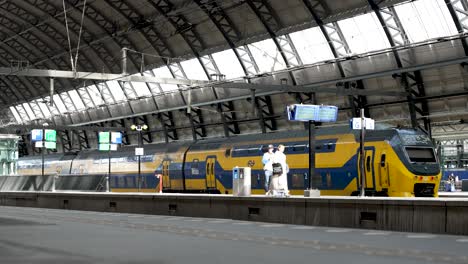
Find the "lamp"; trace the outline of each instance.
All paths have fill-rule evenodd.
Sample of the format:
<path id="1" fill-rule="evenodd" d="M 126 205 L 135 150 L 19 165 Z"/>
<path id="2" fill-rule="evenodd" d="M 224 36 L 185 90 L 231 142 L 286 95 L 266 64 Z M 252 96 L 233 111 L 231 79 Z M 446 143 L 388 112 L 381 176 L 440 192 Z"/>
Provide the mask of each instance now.
<path id="1" fill-rule="evenodd" d="M 142 144 L 143 144 L 141 135 L 143 130 L 147 130 L 148 128 L 147 124 L 139 125 L 132 124 L 130 128 L 134 131 L 138 131 L 138 148 L 142 148 Z M 141 188 L 141 153 L 135 153 L 138 157 L 138 192 L 140 192 Z"/>

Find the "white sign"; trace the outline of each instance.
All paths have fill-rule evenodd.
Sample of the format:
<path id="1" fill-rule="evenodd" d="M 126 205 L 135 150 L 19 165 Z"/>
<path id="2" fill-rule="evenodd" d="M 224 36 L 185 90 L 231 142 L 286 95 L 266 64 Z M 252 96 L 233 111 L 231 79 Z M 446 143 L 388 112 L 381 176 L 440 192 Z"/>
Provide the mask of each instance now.
<path id="1" fill-rule="evenodd" d="M 361 118 L 352 118 L 351 122 L 352 124 L 352 129 L 359 130 L 361 129 Z"/>
<path id="2" fill-rule="evenodd" d="M 43 146 L 43 141 L 36 141 L 35 143 L 35 147 L 38 148 L 42 148 Z"/>
<path id="3" fill-rule="evenodd" d="M 144 154 L 144 148 L 135 148 L 135 155 L 138 156 L 143 156 Z"/>
<path id="4" fill-rule="evenodd" d="M 116 151 L 118 146 L 118 144 L 110 144 L 110 150 L 112 151 Z"/>
<path id="5" fill-rule="evenodd" d="M 370 130 L 374 130 L 375 128 L 375 120 L 374 120 L 370 118 L 364 118 L 364 128 Z M 351 123 L 351 125 L 352 129 L 359 130 L 363 127 L 362 126 L 361 118 L 352 118 Z"/>
<path id="6" fill-rule="evenodd" d="M 373 119 L 369 118 L 365 118 L 365 128 L 369 130 L 374 130 L 375 126 L 375 121 Z"/>

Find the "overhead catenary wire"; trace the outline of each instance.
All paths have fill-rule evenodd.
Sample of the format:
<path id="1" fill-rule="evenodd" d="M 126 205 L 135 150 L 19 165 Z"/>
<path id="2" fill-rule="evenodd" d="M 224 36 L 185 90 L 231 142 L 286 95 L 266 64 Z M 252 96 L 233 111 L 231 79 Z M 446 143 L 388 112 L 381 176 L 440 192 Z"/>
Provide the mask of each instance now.
<path id="1" fill-rule="evenodd" d="M 71 63 L 72 71 L 76 72 L 76 67 L 75 69 L 74 63 L 72 51 L 70 35 L 68 23 L 67 14 L 65 3 L 65 0 L 63 0 L 63 7 L 64 11 L 65 23 L 67 35 L 68 44 L 69 48 L 70 61 Z"/>
<path id="2" fill-rule="evenodd" d="M 84 0 L 82 13 L 81 17 L 80 28 L 78 36 L 78 40 L 76 49 L 75 58 L 73 58 L 73 50 L 72 50 L 70 34 L 68 23 L 67 12 L 65 2 L 65 0 L 63 0 L 63 6 L 65 22 L 68 43 L 69 49 L 70 58 L 72 70 L 76 75 L 77 70 L 77 66 L 79 54 L 80 44 L 83 26 L 85 12 L 86 8 L 86 4 L 87 0 Z"/>
<path id="3" fill-rule="evenodd" d="M 78 60 L 79 52 L 80 48 L 80 44 L 82 32 L 84 19 L 85 12 L 86 8 L 86 4 L 87 0 L 84 0 L 83 9 L 81 18 L 80 29 L 78 37 L 78 41 L 76 51 L 75 62 L 75 71 L 76 73 L 76 68 Z"/>

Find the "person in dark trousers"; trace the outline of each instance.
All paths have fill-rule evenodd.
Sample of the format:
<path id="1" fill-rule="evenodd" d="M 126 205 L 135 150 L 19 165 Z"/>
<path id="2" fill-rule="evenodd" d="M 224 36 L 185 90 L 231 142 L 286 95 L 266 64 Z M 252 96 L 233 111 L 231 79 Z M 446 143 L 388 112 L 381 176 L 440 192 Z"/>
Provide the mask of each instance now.
<path id="1" fill-rule="evenodd" d="M 265 182 L 264 187 L 266 194 L 267 195 L 271 194 L 270 187 L 270 179 L 273 173 L 273 169 L 272 165 L 274 156 L 274 146 L 272 145 L 268 145 L 267 153 L 266 151 L 264 154 L 262 160 L 262 162 L 264 166 Z"/>

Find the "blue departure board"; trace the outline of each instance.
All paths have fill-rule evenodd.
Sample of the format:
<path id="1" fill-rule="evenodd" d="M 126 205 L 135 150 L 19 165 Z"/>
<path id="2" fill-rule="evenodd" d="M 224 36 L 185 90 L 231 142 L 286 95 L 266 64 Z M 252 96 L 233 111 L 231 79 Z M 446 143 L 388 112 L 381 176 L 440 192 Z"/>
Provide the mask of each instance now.
<path id="1" fill-rule="evenodd" d="M 336 106 L 316 105 L 311 105 L 295 104 L 287 107 L 288 119 L 291 121 L 304 121 L 327 122 L 335 122 L 337 119 L 338 108 Z"/>

